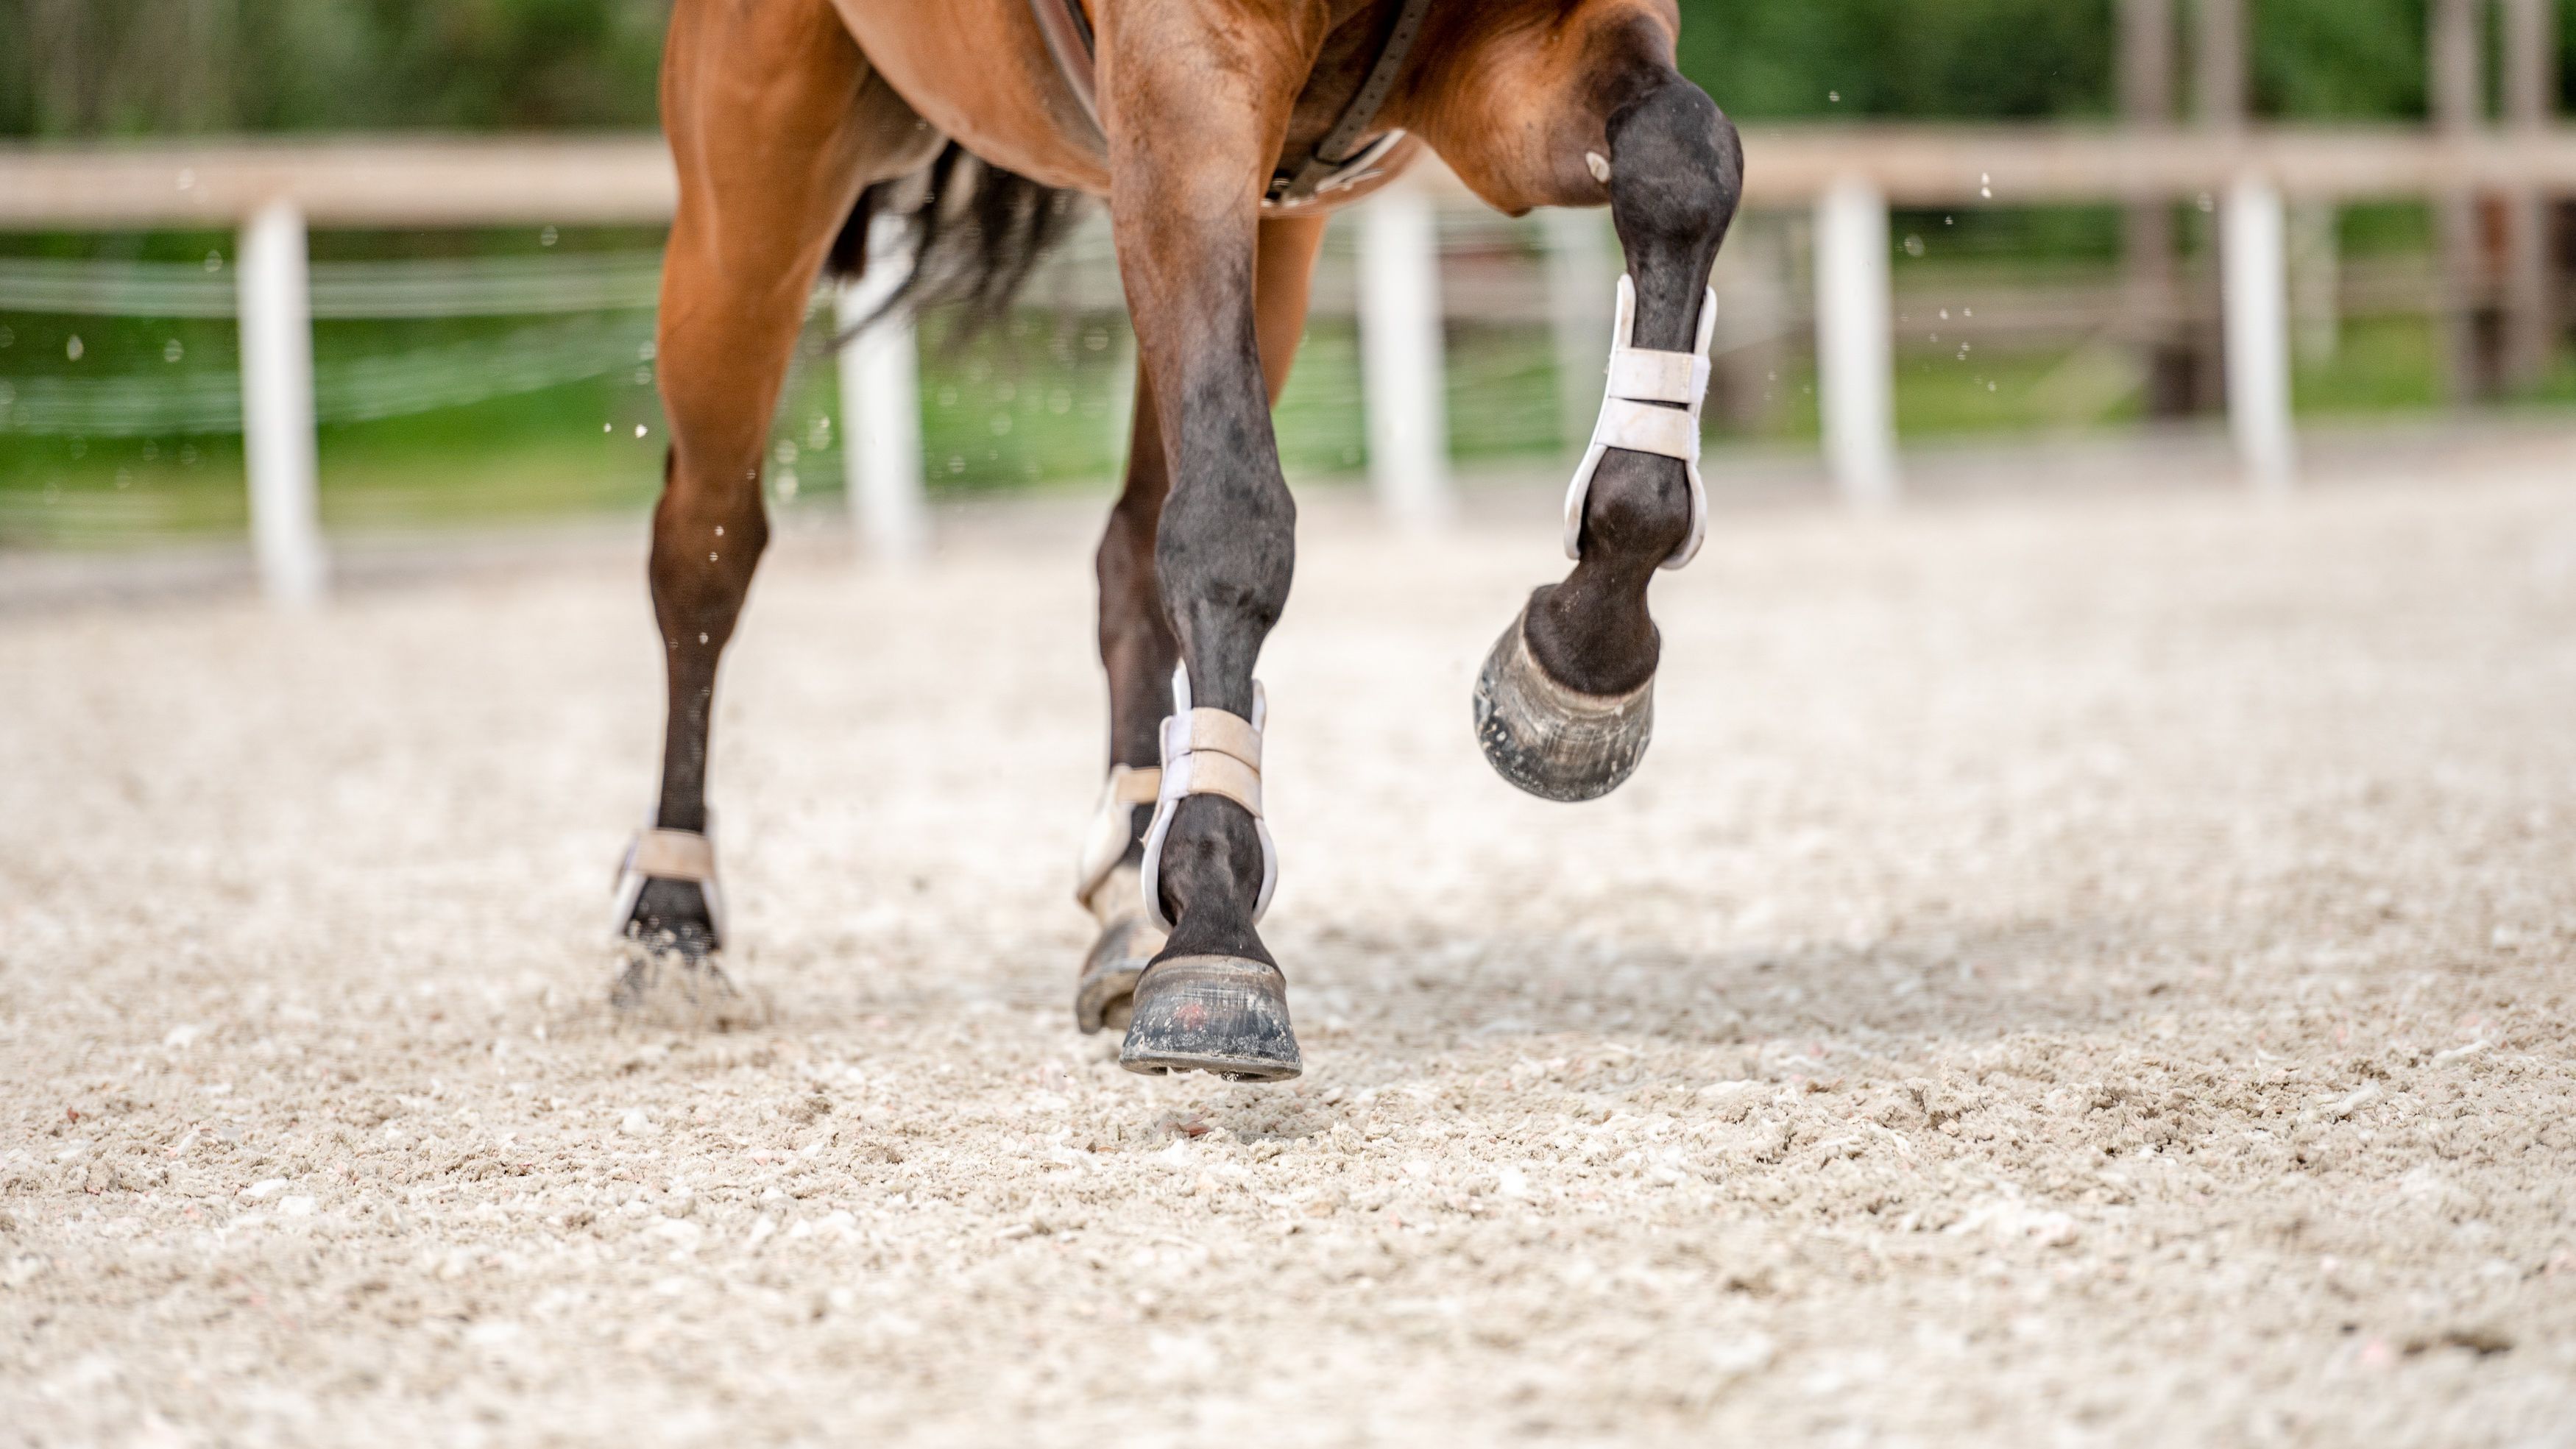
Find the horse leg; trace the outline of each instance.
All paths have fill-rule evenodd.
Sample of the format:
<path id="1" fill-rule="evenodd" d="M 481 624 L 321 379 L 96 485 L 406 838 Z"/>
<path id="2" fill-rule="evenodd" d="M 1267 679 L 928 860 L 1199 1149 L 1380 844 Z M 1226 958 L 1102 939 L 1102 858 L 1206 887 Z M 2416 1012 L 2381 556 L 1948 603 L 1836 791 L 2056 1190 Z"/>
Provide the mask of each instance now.
<path id="1" fill-rule="evenodd" d="M 1696 468 L 1697 409 L 1706 384 L 1706 337 L 1707 279 L 1741 194 L 1742 152 L 1735 130 L 1711 99 L 1672 68 L 1673 35 L 1664 16 L 1625 0 L 1588 0 L 1561 30 L 1497 25 L 1445 53 L 1447 102 L 1422 122 L 1427 137 L 1470 186 L 1496 205 L 1516 213 L 1535 205 L 1610 205 L 1633 285 L 1633 326 L 1596 442 L 1588 485 L 1569 497 L 1568 546 L 1578 561 L 1563 582 L 1538 589 L 1489 657 L 1475 694 L 1479 740 L 1495 769 L 1515 785 L 1547 798 L 1576 802 L 1606 794 L 1634 771 L 1650 739 L 1652 686 L 1661 647 L 1646 596 L 1656 569 L 1687 561 L 1706 519 Z"/>
<path id="2" fill-rule="evenodd" d="M 1281 144 L 1297 89 L 1321 39 L 1282 7 L 1175 5 L 1099 7 L 1115 238 L 1144 372 L 1150 378 L 1169 483 L 1152 550 L 1156 589 L 1183 663 L 1175 682 L 1188 690 L 1160 731 L 1162 776 L 1141 870 L 1143 904 L 1169 937 L 1137 982 L 1121 1063 L 1142 1073 L 1206 1070 L 1237 1079 L 1278 1080 L 1303 1070 L 1286 1007 L 1285 978 L 1255 929 L 1276 869 L 1260 814 L 1258 650 L 1285 605 L 1293 567 L 1295 507 L 1280 473 L 1253 302 L 1260 194 Z"/>
<path id="3" fill-rule="evenodd" d="M 1077 876 L 1077 897 L 1101 926 L 1077 980 L 1076 1023 L 1085 1034 L 1128 1025 L 1135 981 L 1167 939 L 1145 915 L 1139 878 L 1144 840 L 1159 792 L 1158 729 L 1172 709 L 1171 678 L 1180 650 L 1165 612 L 1153 563 L 1158 521 L 1169 489 L 1170 471 L 1149 371 L 1139 365 L 1127 476 L 1098 550 L 1099 646 L 1110 684 L 1110 769 Z M 1275 407 L 1302 337 L 1314 260 L 1324 232 L 1324 217 L 1265 218 L 1260 225 L 1254 279 L 1256 323 L 1267 397 Z"/>
<path id="4" fill-rule="evenodd" d="M 761 458 L 782 383 L 824 255 L 864 185 L 919 167 L 939 140 L 873 72 L 826 0 L 744 6 L 725 0 L 681 0 L 672 19 L 663 75 L 663 113 L 681 184 L 678 209 L 668 243 L 658 326 L 659 379 L 670 435 L 663 492 L 655 512 L 648 580 L 666 656 L 668 711 L 660 787 L 652 825 L 629 847 L 614 922 L 630 953 L 614 999 L 637 1006 L 671 964 L 694 1006 L 702 983 L 721 997 L 731 990 L 711 959 L 726 940 L 705 802 L 708 736 L 718 661 L 733 631 L 768 533 L 760 492 Z"/>

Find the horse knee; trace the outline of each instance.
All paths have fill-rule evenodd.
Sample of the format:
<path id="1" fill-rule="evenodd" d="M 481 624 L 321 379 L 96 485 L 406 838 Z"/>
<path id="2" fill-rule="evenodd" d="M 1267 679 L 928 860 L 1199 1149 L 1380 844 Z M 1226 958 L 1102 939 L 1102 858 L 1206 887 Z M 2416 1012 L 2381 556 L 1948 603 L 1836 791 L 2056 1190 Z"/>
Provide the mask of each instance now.
<path id="1" fill-rule="evenodd" d="M 1659 82 L 1623 104 L 1608 119 L 1611 206 L 1615 222 L 1629 251 L 1675 248 L 1712 254 L 1734 216 L 1741 195 L 1743 163 L 1740 139 L 1733 124 L 1705 92 L 1676 74 L 1664 72 Z"/>
<path id="2" fill-rule="evenodd" d="M 1175 488 L 1165 505 L 1153 552 L 1162 599 L 1174 629 L 1192 657 L 1194 678 L 1207 695 L 1200 703 L 1248 717 L 1251 710 L 1252 670 L 1261 644 L 1284 611 L 1293 572 L 1295 507 L 1275 464 L 1264 459 L 1237 465 L 1234 477 Z"/>

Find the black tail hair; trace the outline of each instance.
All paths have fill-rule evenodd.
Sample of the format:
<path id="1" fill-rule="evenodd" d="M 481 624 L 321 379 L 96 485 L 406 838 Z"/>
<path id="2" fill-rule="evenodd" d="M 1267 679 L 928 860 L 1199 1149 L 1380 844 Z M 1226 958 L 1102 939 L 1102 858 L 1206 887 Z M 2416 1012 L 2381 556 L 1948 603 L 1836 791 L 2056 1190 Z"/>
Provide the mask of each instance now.
<path id="1" fill-rule="evenodd" d="M 907 267 L 905 277 L 877 314 L 956 303 L 956 321 L 947 340 L 959 345 L 1004 318 L 1037 265 L 1080 219 L 1082 198 L 1078 192 L 1053 188 L 987 164 L 953 141 L 923 171 L 866 187 L 834 242 L 827 258 L 827 272 L 845 278 L 858 276 L 867 263 L 868 234 L 875 216 L 894 215 L 907 222 L 906 252 L 889 259 Z"/>

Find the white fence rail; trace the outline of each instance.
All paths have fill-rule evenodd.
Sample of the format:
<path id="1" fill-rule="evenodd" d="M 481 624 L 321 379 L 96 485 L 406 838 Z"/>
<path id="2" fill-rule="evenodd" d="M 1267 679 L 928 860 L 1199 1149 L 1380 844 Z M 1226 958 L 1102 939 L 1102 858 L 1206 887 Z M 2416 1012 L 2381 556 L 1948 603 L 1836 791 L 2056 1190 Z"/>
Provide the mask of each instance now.
<path id="1" fill-rule="evenodd" d="M 407 227 L 653 223 L 668 220 L 676 188 L 658 140 L 605 140 L 418 141 L 174 148 L 0 148 L 0 229 L 243 226 L 236 303 L 219 279 L 148 266 L 82 279 L 40 263 L 0 262 L 0 299 L 66 311 L 216 317 L 237 306 L 244 340 L 241 397 L 257 555 L 266 592 L 288 605 L 319 598 L 327 571 L 315 502 L 310 319 L 630 309 L 650 300 L 649 267 L 605 268 L 568 293 L 525 263 L 465 262 L 438 276 L 412 270 L 398 288 L 362 265 L 307 267 L 303 227 Z M 2576 196 L 2576 132 L 2540 129 L 2436 134 L 2390 128 L 2212 133 L 2031 128 L 1808 128 L 1748 130 L 1748 207 L 1815 209 L 1818 347 L 1827 457 L 1843 497 L 1880 506 L 1898 495 L 1887 209 L 2227 197 L 2222 229 L 2231 424 L 2250 484 L 2278 492 L 2294 477 L 2283 202 L 2442 195 L 2468 187 Z M 1389 512 L 1408 523 L 1432 523 L 1448 512 L 1440 285 L 1431 202 L 1464 192 L 1434 165 L 1364 207 L 1359 291 L 1372 471 Z M 913 344 L 908 328 L 889 324 L 849 340 L 842 353 L 845 454 L 857 524 L 873 556 L 909 558 L 926 544 Z M 1593 356 L 1612 274 L 1597 232 L 1561 225 L 1550 272 L 1558 350 L 1567 360 Z M 839 298 L 840 316 L 855 320 L 875 310 L 864 292 Z"/>

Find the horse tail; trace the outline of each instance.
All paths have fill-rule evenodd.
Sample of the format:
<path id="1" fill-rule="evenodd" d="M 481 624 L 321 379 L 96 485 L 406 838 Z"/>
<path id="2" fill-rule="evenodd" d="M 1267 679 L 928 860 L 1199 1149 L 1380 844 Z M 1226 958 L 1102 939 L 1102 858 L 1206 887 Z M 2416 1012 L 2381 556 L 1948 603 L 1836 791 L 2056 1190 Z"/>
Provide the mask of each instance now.
<path id="1" fill-rule="evenodd" d="M 868 237 L 877 216 L 899 217 L 904 232 L 899 250 L 877 260 L 903 267 L 904 277 L 875 314 L 954 303 L 958 321 L 948 340 L 954 346 L 1002 320 L 1039 262 L 1080 220 L 1082 197 L 1075 191 L 1053 188 L 983 162 L 953 141 L 919 172 L 866 187 L 827 254 L 827 273 L 842 278 L 857 277 L 868 263 Z"/>

